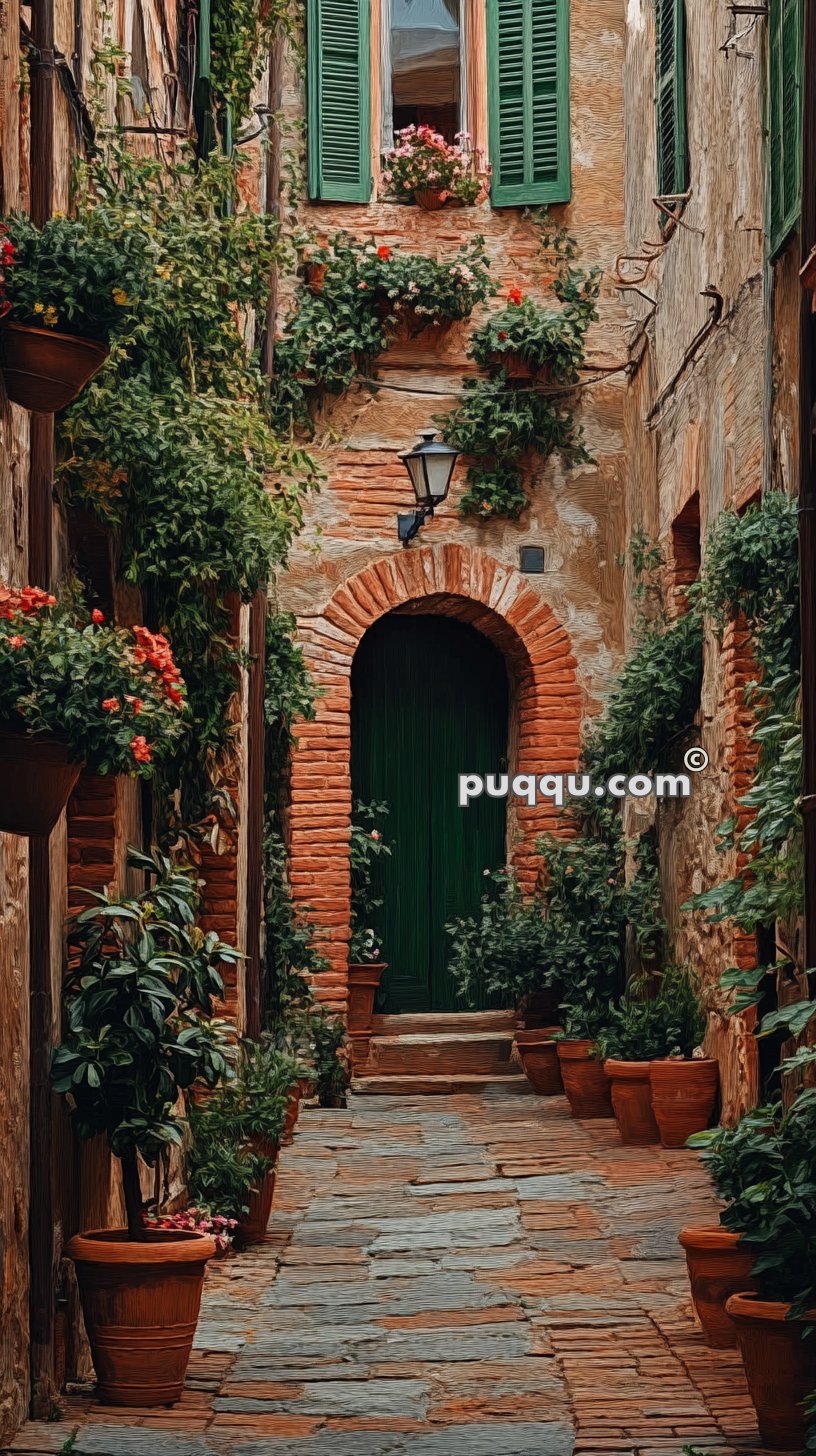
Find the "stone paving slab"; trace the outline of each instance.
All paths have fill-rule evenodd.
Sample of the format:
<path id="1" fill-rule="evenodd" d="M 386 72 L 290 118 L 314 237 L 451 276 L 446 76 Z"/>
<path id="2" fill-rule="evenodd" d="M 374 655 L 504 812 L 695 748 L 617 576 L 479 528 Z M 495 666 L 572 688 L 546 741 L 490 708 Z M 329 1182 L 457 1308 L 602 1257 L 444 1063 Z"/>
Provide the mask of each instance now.
<path id="1" fill-rule="evenodd" d="M 5 1456 L 277 1456 L 680 1456 L 686 1442 L 710 1456 L 762 1456 L 737 1354 L 707 1350 L 693 1321 L 677 1231 L 684 1222 L 711 1222 L 717 1211 L 707 1177 L 693 1153 L 621 1148 L 614 1123 L 571 1120 L 565 1102 L 492 1089 L 445 1097 L 358 1097 L 346 1111 L 303 1112 L 294 1143 L 283 1155 L 270 1231 L 263 1244 L 210 1268 L 185 1396 L 174 1410 L 115 1411 L 94 1405 L 92 1391 L 68 1401 L 63 1423 L 25 1427 Z"/>

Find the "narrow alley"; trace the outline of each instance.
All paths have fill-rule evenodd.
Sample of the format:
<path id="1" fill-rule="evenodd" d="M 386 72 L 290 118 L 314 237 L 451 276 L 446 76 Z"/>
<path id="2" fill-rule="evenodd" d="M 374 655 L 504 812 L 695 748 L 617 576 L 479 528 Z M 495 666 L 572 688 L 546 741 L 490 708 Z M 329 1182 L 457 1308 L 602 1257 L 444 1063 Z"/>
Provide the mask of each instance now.
<path id="1" fill-rule="evenodd" d="M 613 1121 L 573 1121 L 563 1100 L 501 1090 L 447 1097 L 352 1097 L 348 1110 L 304 1112 L 293 1146 L 283 1153 L 268 1240 L 248 1253 L 210 1266 L 196 1345 L 184 1397 L 174 1410 L 112 1411 L 75 1396 L 63 1422 L 26 1426 L 6 1451 L 94 1456 L 439 1456 L 681 1456 L 684 1445 L 723 1456 L 760 1450 L 738 1354 L 707 1349 L 692 1322 L 685 1267 L 676 1236 L 683 1223 L 710 1221 L 715 1202 L 694 1153 L 622 1147 Z"/>

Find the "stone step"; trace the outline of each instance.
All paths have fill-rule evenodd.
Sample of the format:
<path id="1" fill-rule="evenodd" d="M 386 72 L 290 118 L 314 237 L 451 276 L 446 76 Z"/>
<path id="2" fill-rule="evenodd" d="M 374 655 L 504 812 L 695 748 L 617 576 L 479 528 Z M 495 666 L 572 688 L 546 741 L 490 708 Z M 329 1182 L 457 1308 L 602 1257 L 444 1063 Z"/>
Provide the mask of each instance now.
<path id="1" fill-rule="evenodd" d="M 385 1075 L 371 1074 L 354 1078 L 350 1086 L 353 1093 L 363 1095 L 416 1096 L 447 1095 L 459 1093 L 475 1093 L 496 1089 L 504 1093 L 526 1095 L 531 1093 L 530 1083 L 524 1075 L 488 1075 L 467 1073 L 453 1074 L 397 1074 Z"/>
<path id="2" fill-rule="evenodd" d="M 368 1070 L 376 1074 L 441 1075 L 476 1074 L 493 1076 L 510 1075 L 518 1070 L 510 1062 L 513 1039 L 511 1031 L 469 1031 L 465 1033 L 439 1032 L 416 1034 L 385 1035 L 375 1034 L 371 1038 Z"/>
<path id="3" fill-rule="evenodd" d="M 517 1020 L 516 1012 L 507 1010 L 495 1010 L 475 1013 L 425 1013 L 380 1015 L 373 1018 L 373 1033 L 379 1035 L 418 1035 L 434 1033 L 466 1034 L 472 1032 L 504 1031 L 514 1033 Z"/>

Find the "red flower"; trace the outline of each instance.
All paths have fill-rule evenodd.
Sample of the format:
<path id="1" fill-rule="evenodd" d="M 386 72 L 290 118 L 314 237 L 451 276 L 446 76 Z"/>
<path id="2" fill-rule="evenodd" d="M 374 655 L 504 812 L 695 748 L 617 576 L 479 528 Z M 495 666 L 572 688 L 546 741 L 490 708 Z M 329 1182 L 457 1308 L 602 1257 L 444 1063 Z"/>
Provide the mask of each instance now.
<path id="1" fill-rule="evenodd" d="M 377 255 L 380 260 L 385 261 L 389 260 L 393 254 L 391 248 L 386 245 L 380 245 L 377 250 Z"/>
<path id="2" fill-rule="evenodd" d="M 101 707 L 107 712 L 112 713 L 120 711 L 121 705 L 119 699 L 116 697 L 110 697 L 102 700 Z"/>
<path id="3" fill-rule="evenodd" d="M 138 735 L 131 740 L 130 748 L 133 755 L 137 762 L 144 763 L 150 763 L 152 757 L 151 750 L 144 736 Z"/>
<path id="4" fill-rule="evenodd" d="M 10 266 L 14 264 L 15 258 L 15 249 L 13 244 L 9 240 L 4 240 L 0 249 L 0 260 L 4 266 Z"/>
<path id="5" fill-rule="evenodd" d="M 105 620 L 104 614 L 98 608 L 94 608 L 92 612 L 92 620 L 94 624 L 99 625 L 103 624 Z"/>
<path id="6" fill-rule="evenodd" d="M 522 304 L 524 295 L 521 289 L 517 286 L 513 286 L 508 291 L 508 300 L 512 305 L 517 306 Z"/>
<path id="7" fill-rule="evenodd" d="M 499 341 L 503 342 L 507 340 L 507 333 L 501 330 L 498 334 Z"/>
<path id="8" fill-rule="evenodd" d="M 144 704 L 141 698 L 131 695 L 126 695 L 126 700 L 133 710 L 134 716 L 138 716 L 142 711 Z"/>
<path id="9" fill-rule="evenodd" d="M 15 634 L 8 639 L 11 647 L 17 650 L 21 649 L 26 643 L 26 639 L 22 636 L 18 634 Z"/>

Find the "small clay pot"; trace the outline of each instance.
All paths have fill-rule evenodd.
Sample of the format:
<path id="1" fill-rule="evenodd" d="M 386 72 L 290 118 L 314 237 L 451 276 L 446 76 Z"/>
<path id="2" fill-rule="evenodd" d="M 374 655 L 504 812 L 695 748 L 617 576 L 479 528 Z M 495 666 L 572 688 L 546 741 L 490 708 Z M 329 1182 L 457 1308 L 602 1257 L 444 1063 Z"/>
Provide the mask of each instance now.
<path id="1" fill-rule="evenodd" d="M 650 1079 L 653 1112 L 658 1126 L 662 1145 L 667 1148 L 683 1148 L 692 1134 L 705 1130 L 711 1121 L 719 1085 L 719 1068 L 716 1060 L 707 1058 L 685 1060 L 670 1058 L 651 1062 Z"/>
<path id="2" fill-rule="evenodd" d="M 561 1029 L 553 1026 L 517 1031 L 515 1040 L 524 1071 L 535 1092 L 543 1096 L 561 1095 L 564 1091 L 558 1054 L 558 1045 L 553 1039 L 553 1034 Z"/>
<path id="3" fill-rule="evenodd" d="M 660 1134 L 652 1111 L 650 1083 L 650 1062 L 628 1062 L 616 1059 L 609 1059 L 604 1062 L 604 1070 L 610 1079 L 612 1104 L 623 1144 L 634 1146 L 654 1145 L 660 1143 Z"/>
<path id="4" fill-rule="evenodd" d="M 737 1343 L 736 1331 L 732 1320 L 726 1312 L 726 1301 L 735 1293 L 755 1291 L 757 1286 L 752 1274 L 754 1254 L 741 1247 L 739 1234 L 718 1227 L 690 1228 L 681 1229 L 678 1238 L 685 1251 L 694 1309 L 701 1324 L 706 1345 L 716 1349 L 735 1348 Z"/>
<path id="5" fill-rule="evenodd" d="M 243 1246 L 259 1242 L 265 1238 L 269 1222 L 273 1200 L 276 1176 L 274 1167 L 270 1167 L 250 1190 L 248 1202 L 248 1211 L 239 1219 L 236 1231 L 236 1237 Z"/>
<path id="6" fill-rule="evenodd" d="M 816 1339 L 803 1337 L 804 1329 L 816 1320 L 816 1310 L 801 1319 L 789 1320 L 790 1304 L 763 1301 L 754 1293 L 731 1294 L 725 1309 L 733 1322 L 752 1401 L 755 1407 L 762 1444 L 775 1450 L 800 1452 L 804 1446 L 810 1419 L 805 1412 L 804 1401 L 816 1388 Z"/>
<path id="7" fill-rule="evenodd" d="M 294 1129 L 298 1119 L 300 1109 L 301 1093 L 300 1085 L 296 1083 L 290 1091 L 285 1115 L 284 1124 L 281 1140 L 281 1146 L 290 1146 L 293 1140 Z"/>
<path id="8" fill-rule="evenodd" d="M 22 836 L 48 837 L 66 805 L 83 767 L 82 762 L 70 761 L 65 743 L 48 735 L 31 736 L 23 732 L 0 730 L 0 831 Z"/>
<path id="9" fill-rule="evenodd" d="M 328 267 L 327 262 L 305 262 L 304 267 L 304 278 L 309 290 L 316 294 L 323 293 Z"/>
<path id="10" fill-rule="evenodd" d="M 0 355 L 7 394 L 11 401 L 30 411 L 53 414 L 69 405 L 103 364 L 109 352 L 107 345 L 97 341 L 18 323 L 5 322 L 0 328 Z"/>
<path id="11" fill-rule="evenodd" d="M 614 1114 L 611 1099 L 611 1085 L 601 1062 L 591 1055 L 595 1044 L 588 1040 L 566 1040 L 557 1042 L 558 1054 L 565 1091 L 572 1115 L 577 1118 L 589 1119 L 612 1118 Z"/>
<path id="12" fill-rule="evenodd" d="M 348 1028 L 350 1032 L 371 1031 L 373 1023 L 373 1009 L 382 974 L 388 968 L 384 962 L 375 963 L 353 963 L 349 965 L 348 979 L 349 995 Z"/>
<path id="13" fill-rule="evenodd" d="M 417 205 L 424 210 L 431 211 L 439 210 L 445 207 L 448 198 L 442 195 L 445 189 L 432 187 L 426 187 L 414 190 L 414 199 Z"/>
<path id="14" fill-rule="evenodd" d="M 125 1229 L 91 1231 L 72 1237 L 65 1252 L 75 1262 L 83 1313 L 97 1379 L 97 1398 L 102 1404 L 147 1407 L 173 1404 L 180 1398 L 196 1328 L 206 1265 L 216 1252 L 215 1240 L 205 1234 L 170 1230 L 145 1230 L 143 1238 L 131 1242 Z"/>

